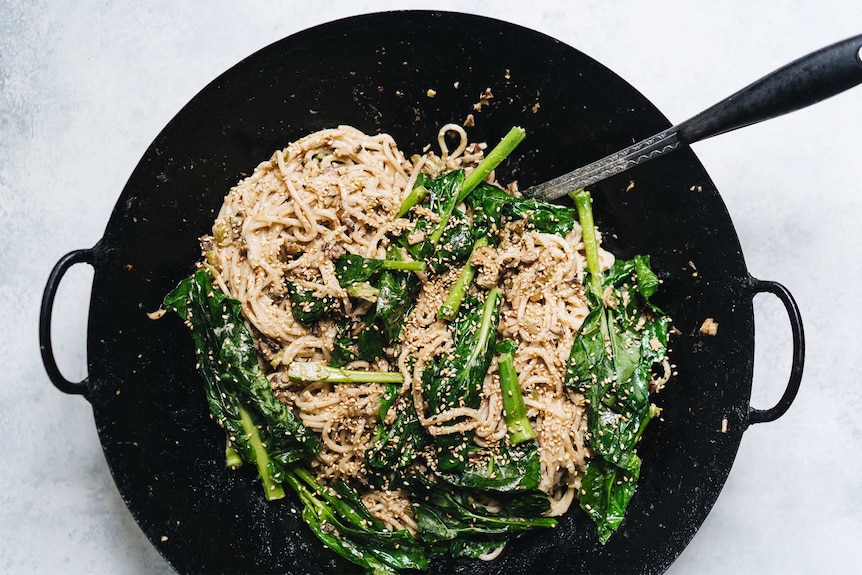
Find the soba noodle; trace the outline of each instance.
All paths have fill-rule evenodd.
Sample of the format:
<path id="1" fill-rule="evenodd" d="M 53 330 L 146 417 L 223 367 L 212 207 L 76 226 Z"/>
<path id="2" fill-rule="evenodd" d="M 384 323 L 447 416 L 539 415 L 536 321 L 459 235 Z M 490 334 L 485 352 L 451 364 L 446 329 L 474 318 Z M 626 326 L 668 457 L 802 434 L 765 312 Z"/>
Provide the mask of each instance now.
<path id="1" fill-rule="evenodd" d="M 462 127 L 446 124 L 439 133 L 440 156 L 431 153 L 407 159 L 387 134 L 370 136 L 346 125 L 313 133 L 274 153 L 228 193 L 213 227 L 213 235 L 201 239 L 206 260 L 221 291 L 240 301 L 260 354 L 273 366 L 270 379 L 277 396 L 296 411 L 306 426 L 320 436 L 323 447 L 310 466 L 319 479 L 346 478 L 365 487 L 361 497 L 372 513 L 394 529 L 406 528 L 415 533 L 417 527 L 406 493 L 370 488 L 364 455 L 374 434 L 383 386 L 379 384 L 342 384 L 290 382 L 282 373 L 293 360 L 330 361 L 337 325 L 327 319 L 310 329 L 294 320 L 285 285 L 288 280 L 319 296 L 336 297 L 350 314 L 356 305 L 337 281 L 334 262 L 344 252 L 383 260 L 390 237 L 408 229 L 410 221 L 394 217 L 420 171 L 432 176 L 457 168 L 471 169 L 482 157 L 483 146 L 469 143 Z M 536 432 L 541 469 L 540 488 L 549 495 L 551 516 L 567 511 L 579 486 L 589 453 L 585 445 L 586 420 L 583 396 L 563 386 L 566 362 L 578 329 L 588 312 L 582 282 L 586 263 L 578 225 L 564 237 L 532 231 L 523 221 L 514 221 L 500 231 L 498 245 L 477 250 L 471 260 L 480 270 L 475 282 L 482 287 L 499 286 L 504 290 L 498 334 L 519 344 L 514 360 L 531 424 Z M 452 349 L 451 334 L 436 313 L 458 271 L 429 278 L 423 275 L 420 293 L 397 344 L 377 361 L 348 363 L 347 368 L 400 371 L 405 379 L 397 401 L 413 402 L 422 424 L 431 435 L 471 431 L 478 445 L 494 445 L 507 435 L 496 360 L 491 365 L 484 382 L 479 409 L 456 407 L 429 417 L 421 392 L 421 371 L 434 356 Z M 601 250 L 602 269 L 610 268 L 614 256 Z M 450 151 L 445 134 L 454 133 L 459 143 Z"/>

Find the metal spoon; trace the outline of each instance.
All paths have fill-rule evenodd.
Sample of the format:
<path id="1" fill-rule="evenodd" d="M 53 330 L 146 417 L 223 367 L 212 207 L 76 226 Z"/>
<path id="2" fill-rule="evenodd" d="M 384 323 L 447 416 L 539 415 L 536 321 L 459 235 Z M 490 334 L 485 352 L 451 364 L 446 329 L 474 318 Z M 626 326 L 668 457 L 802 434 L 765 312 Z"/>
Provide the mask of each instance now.
<path id="1" fill-rule="evenodd" d="M 527 196 L 547 200 L 556 199 L 571 191 L 585 187 L 677 149 L 681 145 L 689 145 L 707 138 L 779 116 L 803 108 L 840 93 L 862 82 L 862 34 L 826 47 L 802 57 L 767 75 L 704 111 L 689 119 L 611 155 L 546 182 L 534 186 L 522 192 Z"/>

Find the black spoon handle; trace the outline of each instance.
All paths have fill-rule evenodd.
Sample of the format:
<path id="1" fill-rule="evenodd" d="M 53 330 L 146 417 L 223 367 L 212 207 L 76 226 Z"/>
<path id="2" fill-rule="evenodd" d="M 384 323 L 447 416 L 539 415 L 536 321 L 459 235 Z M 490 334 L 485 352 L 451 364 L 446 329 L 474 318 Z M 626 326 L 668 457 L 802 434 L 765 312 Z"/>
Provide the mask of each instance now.
<path id="1" fill-rule="evenodd" d="M 801 109 L 842 92 L 862 82 L 862 34 L 826 47 L 798 59 L 767 75 L 677 126 L 677 136 L 681 143 L 688 144 Z"/>

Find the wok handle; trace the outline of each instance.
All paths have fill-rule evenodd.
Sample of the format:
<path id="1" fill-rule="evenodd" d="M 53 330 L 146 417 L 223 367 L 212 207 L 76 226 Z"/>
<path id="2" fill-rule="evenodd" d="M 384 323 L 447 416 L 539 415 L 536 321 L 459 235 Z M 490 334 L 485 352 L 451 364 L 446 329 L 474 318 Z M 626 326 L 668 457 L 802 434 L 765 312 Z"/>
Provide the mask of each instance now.
<path id="1" fill-rule="evenodd" d="M 752 278 L 752 297 L 757 294 L 766 292 L 771 293 L 780 299 L 784 305 L 790 322 L 793 349 L 791 370 L 787 386 L 781 398 L 772 408 L 763 410 L 749 406 L 749 424 L 769 422 L 776 420 L 786 412 L 794 400 L 799 389 L 803 372 L 805 347 L 804 340 L 804 332 L 799 308 L 789 290 L 780 283 L 772 281 L 764 281 Z"/>
<path id="2" fill-rule="evenodd" d="M 54 356 L 51 335 L 51 324 L 54 301 L 57 289 L 65 273 L 75 264 L 82 263 L 93 264 L 93 249 L 79 249 L 66 254 L 56 263 L 49 276 L 42 296 L 39 325 L 39 331 L 40 347 L 43 363 L 49 378 L 56 388 L 65 393 L 72 394 L 85 395 L 88 389 L 88 377 L 79 382 L 73 382 L 65 378 L 59 370 Z"/>

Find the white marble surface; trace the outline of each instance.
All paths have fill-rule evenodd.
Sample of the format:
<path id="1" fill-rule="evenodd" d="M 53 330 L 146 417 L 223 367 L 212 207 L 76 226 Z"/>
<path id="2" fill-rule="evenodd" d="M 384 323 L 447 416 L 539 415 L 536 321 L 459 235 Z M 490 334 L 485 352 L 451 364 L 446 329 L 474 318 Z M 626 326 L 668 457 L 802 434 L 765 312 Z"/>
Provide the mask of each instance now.
<path id="1" fill-rule="evenodd" d="M 98 240 L 127 177 L 159 129 L 209 80 L 254 50 L 308 26 L 352 14 L 395 8 L 439 8 L 491 15 L 545 32 L 592 55 L 635 85 L 674 121 L 682 120 L 766 72 L 823 45 L 862 32 L 862 12 L 857 0 L 826 2 L 563 2 L 557 1 L 389 2 L 319 0 L 311 3 L 265 2 L 110 2 L 99 0 L 0 2 L 0 290 L 4 326 L 0 331 L 0 435 L 4 460 L 0 470 L 0 573 L 170 573 L 133 521 L 114 487 L 103 457 L 87 402 L 53 390 L 41 366 L 36 331 L 40 294 L 51 265 L 69 249 L 91 246 Z M 860 168 L 862 164 L 862 87 L 801 112 L 695 145 L 695 149 L 720 190 L 737 227 L 750 271 L 757 277 L 782 281 L 795 293 L 804 316 L 809 344 L 803 387 L 793 408 L 779 421 L 749 429 L 720 501 L 670 573 L 858 573 L 858 545 L 862 538 L 862 392 L 859 387 L 860 348 L 858 290 L 862 276 Z M 779 396 L 787 376 L 790 350 L 787 321 L 778 301 L 758 297 L 755 404 L 767 407 Z M 58 298 L 53 331 L 61 367 L 71 379 L 85 376 L 86 305 L 92 273 L 84 265 L 69 273 Z"/>

